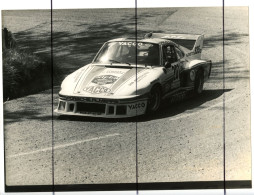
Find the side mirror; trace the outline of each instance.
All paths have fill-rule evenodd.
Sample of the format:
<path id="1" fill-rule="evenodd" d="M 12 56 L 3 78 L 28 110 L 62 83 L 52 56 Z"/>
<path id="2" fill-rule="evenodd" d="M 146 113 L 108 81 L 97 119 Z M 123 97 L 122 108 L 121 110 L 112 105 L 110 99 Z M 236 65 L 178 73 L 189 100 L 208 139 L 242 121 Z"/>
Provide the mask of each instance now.
<path id="1" fill-rule="evenodd" d="M 166 68 L 170 68 L 171 67 L 171 63 L 167 61 L 166 63 L 165 61 L 164 67 Z"/>

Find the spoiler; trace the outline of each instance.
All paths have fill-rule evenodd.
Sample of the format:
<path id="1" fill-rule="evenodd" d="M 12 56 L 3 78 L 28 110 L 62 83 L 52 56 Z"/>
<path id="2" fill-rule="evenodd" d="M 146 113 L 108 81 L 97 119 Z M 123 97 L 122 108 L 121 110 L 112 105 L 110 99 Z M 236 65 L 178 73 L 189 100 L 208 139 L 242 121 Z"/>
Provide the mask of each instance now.
<path id="1" fill-rule="evenodd" d="M 157 33 L 149 33 L 145 35 L 144 38 L 157 38 L 164 39 L 172 41 L 177 44 L 187 49 L 188 51 L 186 54 L 187 57 L 194 56 L 192 57 L 201 59 L 201 54 L 203 46 L 204 35 L 183 34 L 175 34 Z"/>

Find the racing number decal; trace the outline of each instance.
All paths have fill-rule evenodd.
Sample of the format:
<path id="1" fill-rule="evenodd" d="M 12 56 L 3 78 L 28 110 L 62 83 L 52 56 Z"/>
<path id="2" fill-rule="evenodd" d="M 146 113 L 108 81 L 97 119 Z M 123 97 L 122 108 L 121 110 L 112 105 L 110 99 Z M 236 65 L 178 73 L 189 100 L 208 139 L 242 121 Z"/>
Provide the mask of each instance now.
<path id="1" fill-rule="evenodd" d="M 179 81 L 180 79 L 180 63 L 178 58 L 176 52 L 174 45 L 167 45 L 163 46 L 163 55 L 164 61 L 169 63 L 171 64 L 171 68 L 170 72 L 172 75 L 172 71 L 174 75 L 173 77 L 173 81 Z"/>
<path id="2" fill-rule="evenodd" d="M 180 78 L 180 67 L 178 62 L 177 64 L 173 65 L 172 66 L 172 67 L 174 71 L 174 80 L 179 80 Z"/>

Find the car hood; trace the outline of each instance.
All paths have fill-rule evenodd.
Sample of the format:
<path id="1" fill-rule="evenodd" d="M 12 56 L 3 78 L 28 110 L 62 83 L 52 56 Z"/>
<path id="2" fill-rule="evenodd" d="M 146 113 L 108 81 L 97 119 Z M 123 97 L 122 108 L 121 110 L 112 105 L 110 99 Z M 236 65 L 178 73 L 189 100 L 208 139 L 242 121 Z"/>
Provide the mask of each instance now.
<path id="1" fill-rule="evenodd" d="M 146 88 L 145 84 L 146 85 L 150 85 L 150 82 L 154 80 L 153 78 L 157 74 L 151 74 L 152 69 L 147 67 L 119 66 L 105 65 L 107 66 L 97 65 L 89 65 L 89 67 L 78 70 L 75 74 L 71 76 L 71 78 L 65 80 L 64 82 L 72 82 L 72 85 L 68 85 L 73 89 L 68 88 L 73 95 L 98 96 L 96 97 L 103 96 L 108 96 L 115 95 L 120 96 L 137 95 L 137 89 Z M 140 93 L 144 93 L 144 91 L 140 92 Z"/>

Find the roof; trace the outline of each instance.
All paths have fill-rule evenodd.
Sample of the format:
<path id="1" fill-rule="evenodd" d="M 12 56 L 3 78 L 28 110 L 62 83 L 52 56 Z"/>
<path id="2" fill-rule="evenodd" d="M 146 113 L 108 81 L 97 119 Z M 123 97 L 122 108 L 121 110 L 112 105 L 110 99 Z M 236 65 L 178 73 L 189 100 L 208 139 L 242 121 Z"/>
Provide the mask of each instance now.
<path id="1" fill-rule="evenodd" d="M 195 40 L 199 38 L 199 37 L 203 35 L 197 34 L 176 34 L 160 33 L 151 33 L 149 34 L 151 38 L 156 38 L 171 39 L 171 40 L 174 39 L 180 39 Z"/>
<path id="2" fill-rule="evenodd" d="M 146 38 L 144 39 L 137 39 L 138 43 L 139 42 L 151 43 L 156 44 L 170 43 L 175 44 L 172 41 L 159 38 Z M 123 41 L 136 41 L 136 39 L 134 38 L 116 38 L 118 39 L 113 39 L 108 41 L 108 42 Z"/>

